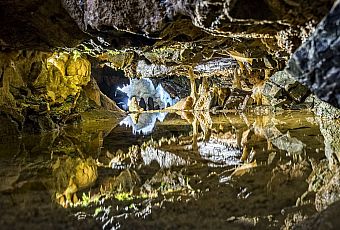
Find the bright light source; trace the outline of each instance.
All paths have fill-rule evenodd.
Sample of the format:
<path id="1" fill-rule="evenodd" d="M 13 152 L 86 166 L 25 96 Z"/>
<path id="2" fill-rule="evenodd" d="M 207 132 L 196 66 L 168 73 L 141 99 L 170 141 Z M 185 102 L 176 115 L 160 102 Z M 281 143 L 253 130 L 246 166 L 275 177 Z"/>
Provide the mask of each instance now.
<path id="1" fill-rule="evenodd" d="M 163 85 L 158 85 L 156 89 L 155 87 L 151 80 L 147 78 L 142 78 L 144 79 L 132 79 L 130 80 L 130 84 L 123 87 L 122 88 L 118 87 L 117 89 L 127 94 L 128 98 L 130 99 L 135 96 L 137 100 L 138 101 L 139 101 L 143 98 L 147 103 L 148 99 L 148 98 L 152 98 L 154 102 L 155 106 L 157 106 L 157 105 L 161 108 L 166 108 L 168 104 L 169 105 L 171 106 L 178 101 L 178 98 L 174 99 L 172 99 L 169 93 L 165 91 L 165 89 L 161 86 Z M 128 104 L 128 106 L 130 101 L 129 99 Z"/>

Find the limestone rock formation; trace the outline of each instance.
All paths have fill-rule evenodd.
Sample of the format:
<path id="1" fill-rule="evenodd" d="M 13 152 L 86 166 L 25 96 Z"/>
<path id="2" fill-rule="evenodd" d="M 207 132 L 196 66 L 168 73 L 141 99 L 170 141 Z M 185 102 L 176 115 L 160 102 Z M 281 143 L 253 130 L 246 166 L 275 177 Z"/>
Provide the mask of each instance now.
<path id="1" fill-rule="evenodd" d="M 331 7 L 332 0 L 312 1 L 273 1 L 269 0 L 248 2 L 242 0 L 228 1 L 189 1 L 185 0 L 145 1 L 138 0 L 118 1 L 60 0 L 54 1 L 50 0 L 46 1 L 38 0 L 32 1 L 24 0 L 19 2 L 5 1 L 0 3 L 2 11 L 0 21 L 0 29 L 1 46 L 11 48 L 31 48 L 48 49 L 54 47 L 73 46 L 84 40 L 92 39 L 91 45 L 96 44 L 118 48 L 153 44 L 160 38 L 166 41 L 192 41 L 208 34 L 236 38 L 251 42 L 253 38 L 263 38 L 263 43 L 274 48 L 277 41 L 286 48 L 297 47 L 302 36 L 306 36 L 306 29 L 299 26 L 319 21 Z"/>
<path id="2" fill-rule="evenodd" d="M 23 1 L 18 2 L 10 1 L 0 1 L 0 7 L 1 11 L 0 16 L 0 46 L 3 48 L 18 49 L 35 48 L 39 50 L 50 50 L 51 48 L 67 46 L 74 46 L 84 39 L 88 37 L 87 35 L 82 32 L 64 8 L 61 2 L 52 0 L 44 1 L 36 0 L 34 1 Z"/>
<path id="3" fill-rule="evenodd" d="M 0 58 L 1 62 L 0 71 L 0 104 L 1 114 L 11 121 L 15 123 L 18 131 L 26 130 L 29 131 L 41 131 L 54 129 L 58 128 L 59 124 L 74 120 L 75 116 L 69 116 L 81 112 L 83 112 L 92 106 L 89 100 L 98 100 L 94 95 L 98 95 L 100 102 L 97 106 L 117 112 L 117 115 L 122 114 L 114 102 L 101 93 L 98 87 L 91 90 L 92 94 L 86 95 L 83 88 L 90 82 L 91 70 L 91 63 L 83 56 L 79 53 L 65 53 L 67 52 L 54 53 L 25 50 L 19 51 L 2 52 Z"/>
<path id="4" fill-rule="evenodd" d="M 0 44 L 3 49 L 24 49 L 29 48 L 49 51 L 54 48 L 64 48 L 63 52 L 58 51 L 53 58 L 46 57 L 48 61 L 32 64 L 32 69 L 25 69 L 25 75 L 31 71 L 36 75 L 32 85 L 42 99 L 47 112 L 54 109 L 49 107 L 67 102 L 63 107 L 57 106 L 56 112 L 66 114 L 73 109 L 78 98 L 85 104 L 86 99 L 82 100 L 82 89 L 90 80 L 90 63 L 85 59 L 90 57 L 101 65 L 107 65 L 112 68 L 123 69 L 127 77 L 156 77 L 165 78 L 169 76 L 187 77 L 188 69 L 192 68 L 196 78 L 209 77 L 210 87 L 214 85 L 219 88 L 237 88 L 248 92 L 262 84 L 276 71 L 281 69 L 291 53 L 309 33 L 317 22 L 325 15 L 332 5 L 332 0 L 312 1 L 273 1 L 269 0 L 248 2 L 242 0 L 226 1 L 189 1 L 185 0 L 145 1 L 136 0 L 120 1 L 88 1 L 65 0 L 55 1 L 30 1 L 24 0 L 19 3 L 7 1 L 0 3 L 1 8 L 6 10 L 0 15 Z M 13 93 L 6 93 L 10 72 L 16 73 L 15 67 L 8 69 L 3 78 L 6 82 L 0 94 L 1 102 L 16 108 L 17 99 L 12 97 Z M 86 89 L 97 106 L 115 107 L 108 98 L 93 92 L 94 86 L 93 80 Z M 18 98 L 23 94 L 21 85 L 27 83 L 11 75 L 12 92 L 16 90 Z M 299 95 L 304 89 L 296 86 L 290 96 L 293 101 L 302 101 L 306 95 Z M 34 115 L 31 119 L 33 123 L 40 123 L 40 127 L 47 126 L 53 128 L 53 118 L 41 121 Z M 37 113 L 37 104 L 26 103 L 26 108 Z M 234 100 L 232 108 L 236 108 L 240 102 Z M 37 93 L 32 90 L 24 93 L 28 95 Z M 20 111 L 15 117 L 22 120 Z M 181 99 L 189 95 L 181 94 Z M 275 105 L 282 103 L 276 101 Z M 211 101 L 215 97 L 211 95 Z M 260 104 L 260 100 L 254 99 Z"/>
<path id="5" fill-rule="evenodd" d="M 299 105 L 302 109 L 300 102 L 302 104 L 310 93 L 307 87 L 301 84 L 296 80 L 288 73 L 285 71 L 279 71 L 270 77 L 267 82 L 265 82 L 262 90 L 262 94 L 266 97 L 269 104 L 275 107 L 288 108 L 298 108 Z M 308 104 L 305 104 L 306 108 L 308 108 Z M 309 105 L 310 108 L 313 105 Z"/>
<path id="6" fill-rule="evenodd" d="M 340 1 L 336 1 L 330 12 L 317 27 L 315 31 L 311 36 L 294 54 L 292 58 L 289 62 L 289 71 L 296 79 L 310 88 L 313 93 L 323 101 L 327 102 L 335 107 L 340 108 L 340 99 L 339 95 L 340 83 L 340 55 L 339 51 L 340 45 L 339 33 L 340 28 L 339 26 L 340 20 L 339 16 L 340 12 Z"/>

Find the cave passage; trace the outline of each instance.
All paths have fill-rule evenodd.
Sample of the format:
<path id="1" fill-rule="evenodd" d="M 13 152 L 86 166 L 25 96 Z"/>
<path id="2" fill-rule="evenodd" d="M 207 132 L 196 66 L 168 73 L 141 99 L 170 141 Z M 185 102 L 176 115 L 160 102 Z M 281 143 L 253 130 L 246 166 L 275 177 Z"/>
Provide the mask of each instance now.
<path id="1" fill-rule="evenodd" d="M 0 229 L 254 229 L 339 229 L 340 197 L 340 0 L 146 0 L 107 0 L 103 1 L 83 0 L 38 0 L 0 1 Z"/>
<path id="2" fill-rule="evenodd" d="M 131 99 L 135 97 L 139 106 L 145 110 L 157 110 L 164 109 L 173 105 L 180 99 L 178 97 L 173 99 L 167 91 L 162 87 L 162 84 L 158 84 L 156 87 L 151 80 L 147 78 L 141 79 L 131 79 L 129 84 L 122 87 L 116 88 L 121 92 L 125 93 L 127 95 L 128 99 L 126 106 L 129 107 Z"/>

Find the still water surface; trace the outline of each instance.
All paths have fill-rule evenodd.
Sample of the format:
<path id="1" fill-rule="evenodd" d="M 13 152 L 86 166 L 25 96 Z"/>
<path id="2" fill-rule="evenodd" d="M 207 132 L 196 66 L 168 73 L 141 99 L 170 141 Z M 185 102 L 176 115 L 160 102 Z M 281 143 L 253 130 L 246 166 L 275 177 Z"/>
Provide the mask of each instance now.
<path id="1" fill-rule="evenodd" d="M 191 229 L 195 228 L 208 229 L 272 229 L 285 228 L 289 229 L 297 224 L 303 224 L 316 213 L 325 209 L 340 197 L 340 190 L 338 186 L 338 153 L 340 138 L 337 134 L 340 126 L 337 122 L 321 119 L 308 112 L 290 112 L 272 113 L 264 112 L 255 114 L 229 113 L 208 114 L 203 112 L 194 114 L 190 113 L 154 113 L 132 114 L 118 122 L 111 121 L 66 127 L 58 131 L 38 136 L 25 134 L 21 137 L 10 136 L 0 142 L 0 206 L 1 210 L 0 223 L 4 228 L 48 228 L 135 229 Z"/>

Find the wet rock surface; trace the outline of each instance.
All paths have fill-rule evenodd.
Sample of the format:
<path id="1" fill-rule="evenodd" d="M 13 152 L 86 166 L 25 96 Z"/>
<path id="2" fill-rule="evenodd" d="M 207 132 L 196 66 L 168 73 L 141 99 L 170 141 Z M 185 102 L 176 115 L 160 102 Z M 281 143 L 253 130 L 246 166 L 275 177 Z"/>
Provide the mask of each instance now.
<path id="1" fill-rule="evenodd" d="M 310 88 L 313 93 L 323 101 L 327 102 L 335 107 L 340 108 L 340 103 L 338 99 L 339 95 L 338 89 L 339 75 L 339 49 L 340 45 L 339 36 L 339 20 L 338 16 L 340 13 L 340 2 L 336 1 L 333 7 L 329 13 L 317 27 L 315 31 L 311 36 L 294 54 L 292 58 L 289 62 L 289 72 L 299 81 Z"/>
<path id="2" fill-rule="evenodd" d="M 306 99 L 310 94 L 309 89 L 305 86 L 301 84 L 290 75 L 287 71 L 283 70 L 275 73 L 265 82 L 262 91 L 263 95 L 271 106 L 275 107 L 295 109 L 304 108 L 312 108 L 313 104 L 304 103 Z"/>

